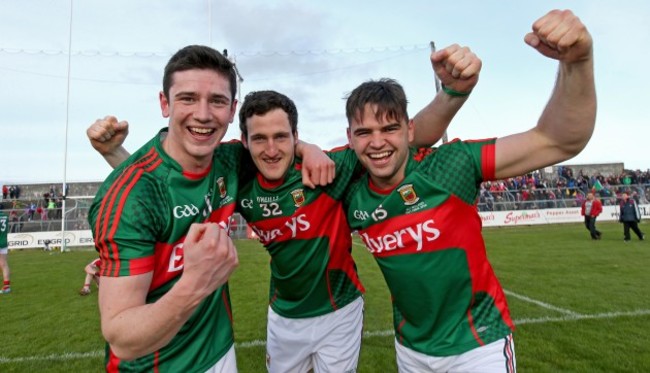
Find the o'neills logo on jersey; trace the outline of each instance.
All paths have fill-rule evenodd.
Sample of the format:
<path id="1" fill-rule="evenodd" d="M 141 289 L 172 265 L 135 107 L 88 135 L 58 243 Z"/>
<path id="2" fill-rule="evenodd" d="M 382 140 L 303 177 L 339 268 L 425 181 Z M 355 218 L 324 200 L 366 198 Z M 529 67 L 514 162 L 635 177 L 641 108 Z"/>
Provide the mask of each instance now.
<path id="1" fill-rule="evenodd" d="M 220 197 L 223 198 L 226 196 L 227 192 L 226 186 L 223 177 L 219 177 L 217 180 L 217 184 L 219 189 Z"/>
<path id="2" fill-rule="evenodd" d="M 416 193 L 414 189 L 412 184 L 406 184 L 408 185 L 404 185 L 397 189 L 400 194 L 400 195 L 404 201 L 405 205 L 412 205 L 418 202 L 419 198 Z"/>
<path id="3" fill-rule="evenodd" d="M 303 189 L 297 189 L 292 191 L 291 190 L 292 199 L 293 197 L 294 204 L 296 207 L 300 207 L 305 201 L 305 197 L 303 191 Z"/>
<path id="4" fill-rule="evenodd" d="M 422 251 L 424 241 L 429 242 L 436 240 L 441 234 L 439 229 L 433 227 L 434 219 L 430 219 L 411 227 L 407 227 L 378 237 L 371 237 L 366 233 L 362 233 L 361 237 L 369 251 L 374 254 L 378 254 L 393 250 L 414 247 L 416 251 Z M 407 250 L 409 253 L 411 250 Z"/>

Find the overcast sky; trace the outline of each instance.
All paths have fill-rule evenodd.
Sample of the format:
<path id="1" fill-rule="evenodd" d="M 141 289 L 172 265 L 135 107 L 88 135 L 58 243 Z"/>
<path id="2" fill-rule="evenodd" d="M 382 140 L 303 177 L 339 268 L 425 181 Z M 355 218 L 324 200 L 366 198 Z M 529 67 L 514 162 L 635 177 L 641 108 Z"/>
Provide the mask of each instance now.
<path id="1" fill-rule="evenodd" d="M 0 4 L 0 185 L 21 182 L 63 182 L 64 176 L 68 182 L 104 180 L 110 169 L 88 143 L 84 131 L 95 119 L 111 113 L 130 122 L 130 135 L 125 145 L 132 152 L 168 123 L 161 116 L 158 99 L 163 68 L 172 53 L 188 44 L 207 44 L 234 57 L 244 79 L 240 97 L 253 90 L 272 89 L 288 94 L 299 107 L 299 137 L 328 149 L 345 143 L 344 95 L 365 80 L 391 76 L 404 85 L 410 102 L 409 114 L 413 115 L 435 96 L 434 79 L 429 60 L 429 40 L 440 48 L 456 43 L 470 47 L 484 62 L 479 84 L 448 130 L 449 138 L 473 139 L 507 135 L 534 127 L 552 89 L 558 63 L 540 55 L 522 41 L 534 21 L 553 8 L 572 9 L 588 27 L 595 41 L 596 84 L 599 102 L 596 130 L 587 148 L 567 164 L 624 162 L 627 169 L 650 169 L 648 110 L 650 73 L 645 72 L 650 53 L 647 42 L 650 38 L 650 4 L 643 0 L 597 1 L 433 1 L 335 0 L 323 1 L 109 0 L 73 0 L 59 0 L 2 0 Z M 237 121 L 226 134 L 226 139 L 239 137 Z"/>

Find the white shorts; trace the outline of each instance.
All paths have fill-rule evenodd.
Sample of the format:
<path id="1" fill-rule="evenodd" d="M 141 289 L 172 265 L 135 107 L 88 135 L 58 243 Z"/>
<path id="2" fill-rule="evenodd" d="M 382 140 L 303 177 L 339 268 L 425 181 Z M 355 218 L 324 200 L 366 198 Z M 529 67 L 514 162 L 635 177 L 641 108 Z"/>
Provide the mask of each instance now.
<path id="1" fill-rule="evenodd" d="M 7 255 L 8 253 L 8 248 L 0 248 L 0 255 Z"/>
<path id="2" fill-rule="evenodd" d="M 516 372 L 516 363 L 514 345 L 512 333 L 504 338 L 483 346 L 479 347 L 458 355 L 439 357 L 435 357 L 423 354 L 408 348 L 395 341 L 398 371 L 401 373 L 420 372 L 436 372 L 463 373 L 470 372 L 493 373 L 512 373 Z"/>
<path id="3" fill-rule="evenodd" d="M 364 299 L 360 297 L 339 310 L 317 317 L 293 319 L 280 316 L 269 307 L 267 330 L 267 368 L 270 373 L 304 373 L 313 368 L 313 373 L 328 372 L 355 373 L 357 368 L 363 329 L 363 315 Z"/>
<path id="4" fill-rule="evenodd" d="M 233 344 L 229 350 L 215 365 L 208 369 L 205 373 L 238 373 L 236 362 L 236 357 L 235 350 Z"/>

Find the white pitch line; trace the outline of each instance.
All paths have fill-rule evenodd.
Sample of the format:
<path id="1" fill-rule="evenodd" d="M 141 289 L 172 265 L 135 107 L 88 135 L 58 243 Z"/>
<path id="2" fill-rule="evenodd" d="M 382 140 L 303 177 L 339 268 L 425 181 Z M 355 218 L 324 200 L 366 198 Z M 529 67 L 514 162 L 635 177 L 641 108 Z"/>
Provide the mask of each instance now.
<path id="1" fill-rule="evenodd" d="M 570 310 L 557 307 L 550 304 L 521 295 L 504 289 L 505 294 L 512 297 L 531 303 L 532 303 L 544 308 L 566 314 L 566 315 L 579 316 L 583 316 L 580 314 Z"/>
<path id="2" fill-rule="evenodd" d="M 634 317 L 650 315 L 650 309 L 642 309 L 626 312 L 612 312 L 590 315 L 576 314 L 553 318 L 551 317 L 545 317 L 539 318 L 514 320 L 515 325 L 534 324 L 553 322 L 560 322 L 575 321 L 589 319 L 606 319 L 624 317 Z M 49 355 L 12 358 L 0 357 L 0 364 L 5 364 L 36 361 L 61 361 L 104 356 L 104 350 L 102 350 L 83 353 L 65 353 L 57 355 L 53 354 Z M 262 346 L 266 345 L 264 340 L 254 340 L 246 342 L 235 343 L 235 348 L 248 348 Z M 393 330 L 382 330 L 378 331 L 370 331 L 364 332 L 364 338 L 368 338 L 380 336 L 393 336 Z"/>
<path id="3" fill-rule="evenodd" d="M 89 358 L 100 357 L 104 356 L 104 350 L 99 350 L 95 351 L 83 353 L 71 353 L 53 354 L 41 356 L 30 356 L 26 357 L 10 358 L 0 357 L 0 364 L 7 363 L 16 363 L 36 361 L 65 361 L 69 360 Z"/>
<path id="4" fill-rule="evenodd" d="M 591 315 L 583 314 L 578 314 L 559 317 L 548 317 L 514 320 L 515 325 L 531 324 L 535 324 L 551 322 L 563 322 L 580 320 L 591 319 L 605 319 L 623 317 L 632 317 L 650 315 L 650 309 L 623 312 L 611 312 Z"/>
<path id="5" fill-rule="evenodd" d="M 512 297 L 531 303 L 535 304 L 539 306 L 547 309 L 552 310 L 568 315 L 577 316 L 582 316 L 579 313 L 566 309 L 554 306 L 550 304 L 521 295 L 504 289 L 505 294 Z M 353 245 L 365 248 L 366 246 L 362 244 L 352 241 Z"/>

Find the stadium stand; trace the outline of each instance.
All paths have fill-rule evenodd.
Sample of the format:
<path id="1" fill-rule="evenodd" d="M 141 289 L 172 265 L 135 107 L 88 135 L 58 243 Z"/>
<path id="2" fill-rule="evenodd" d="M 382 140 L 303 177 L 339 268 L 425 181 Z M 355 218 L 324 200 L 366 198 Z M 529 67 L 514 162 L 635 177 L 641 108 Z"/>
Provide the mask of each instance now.
<path id="1" fill-rule="evenodd" d="M 639 204 L 647 204 L 650 193 L 650 169 L 645 171 L 625 169 L 622 163 L 592 165 L 570 165 L 556 166 L 510 179 L 482 183 L 477 203 L 478 211 L 503 211 L 579 207 L 584 199 L 587 192 L 593 191 L 604 205 L 617 205 L 623 191 L 635 198 Z M 10 216 L 10 233 L 60 231 L 62 222 L 62 184 L 35 183 L 15 185 L 21 191 L 18 197 L 2 199 L 0 207 Z M 66 230 L 89 230 L 87 219 L 88 210 L 101 182 L 72 182 L 67 184 L 68 189 L 65 210 L 65 218 Z M 247 238 L 246 221 L 237 213 L 231 222 L 232 238 Z M 52 210 L 47 208 L 53 202 Z"/>

